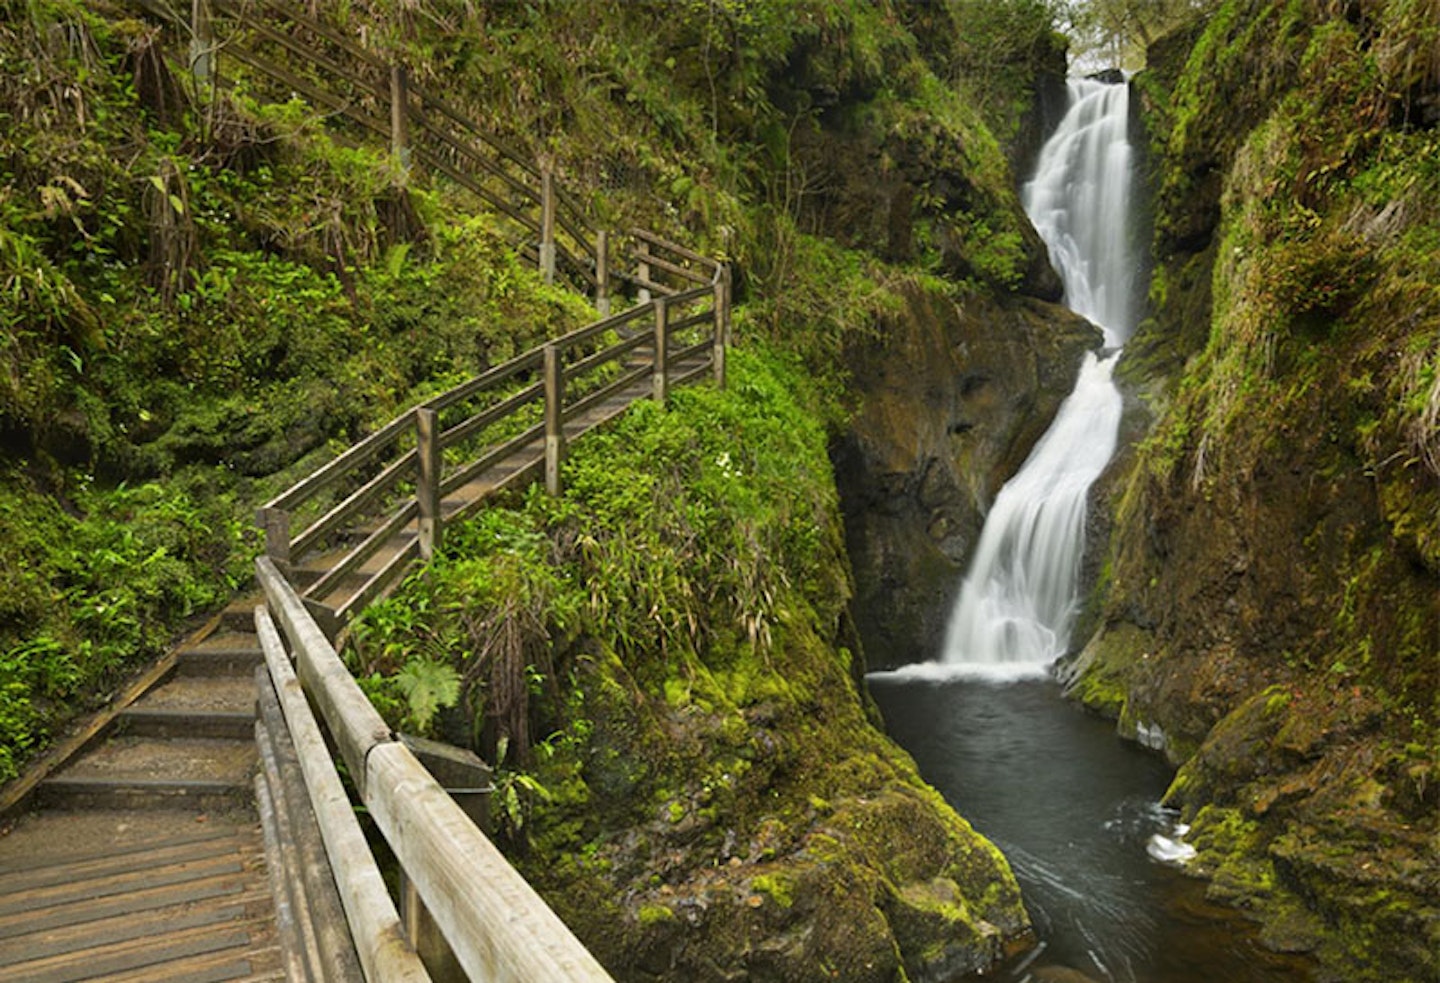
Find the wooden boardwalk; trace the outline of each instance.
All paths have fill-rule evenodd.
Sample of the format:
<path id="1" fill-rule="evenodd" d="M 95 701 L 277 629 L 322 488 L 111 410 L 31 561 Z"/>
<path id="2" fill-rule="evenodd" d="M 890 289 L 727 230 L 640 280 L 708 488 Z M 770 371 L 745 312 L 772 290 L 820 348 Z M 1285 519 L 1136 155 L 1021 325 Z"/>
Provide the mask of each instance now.
<path id="1" fill-rule="evenodd" d="M 0 978 L 13 983 L 64 983 L 68 981 L 256 981 L 285 979 L 261 827 L 253 798 L 256 766 L 254 668 L 260 655 L 254 637 L 225 630 L 223 623 L 166 658 L 151 685 L 127 706 L 119 707 L 84 747 L 31 789 L 28 802 L 40 808 L 19 815 L 0 841 Z"/>

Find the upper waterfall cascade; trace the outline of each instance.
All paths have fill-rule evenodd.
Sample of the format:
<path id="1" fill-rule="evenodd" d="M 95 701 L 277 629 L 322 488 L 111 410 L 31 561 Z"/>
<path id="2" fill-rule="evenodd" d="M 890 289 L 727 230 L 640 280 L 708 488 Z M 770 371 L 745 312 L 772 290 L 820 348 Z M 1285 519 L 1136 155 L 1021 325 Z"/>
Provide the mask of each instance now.
<path id="1" fill-rule="evenodd" d="M 943 670 L 1002 679 L 1041 675 L 1067 648 L 1076 615 L 1088 489 L 1107 464 L 1115 448 L 1123 401 L 1111 378 L 1116 353 L 1102 359 L 1087 354 L 1074 389 L 1018 473 L 1000 491 L 987 519 L 949 624 L 943 657 Z M 1119 347 L 1133 330 L 1135 263 L 1131 246 L 1130 189 L 1133 171 L 1128 133 L 1128 85 L 1070 80 L 1068 112 L 1040 153 L 1036 176 L 1022 190 L 1023 205 L 1046 244 L 1064 284 L 1066 304 L 1102 327 L 1108 347 Z"/>

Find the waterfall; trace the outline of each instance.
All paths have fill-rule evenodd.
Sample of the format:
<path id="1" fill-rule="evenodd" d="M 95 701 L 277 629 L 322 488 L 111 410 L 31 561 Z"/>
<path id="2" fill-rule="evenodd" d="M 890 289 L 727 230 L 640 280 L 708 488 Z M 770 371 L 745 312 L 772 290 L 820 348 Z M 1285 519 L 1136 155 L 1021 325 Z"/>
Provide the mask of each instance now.
<path id="1" fill-rule="evenodd" d="M 1054 421 L 1015 476 L 1001 489 L 988 516 L 948 627 L 941 672 L 1003 679 L 1042 675 L 1066 649 L 1079 605 L 1078 590 L 1088 490 L 1113 455 L 1121 412 L 1121 396 L 1110 378 L 1117 354 L 1102 358 L 1086 355 L 1074 389 L 1061 406 Z M 1101 327 L 1108 347 L 1119 347 L 1132 331 L 1135 264 L 1131 257 L 1129 205 L 1132 168 L 1128 136 L 1128 86 L 1071 79 L 1068 112 L 1041 152 L 1035 177 L 1022 190 L 1023 205 L 1046 244 L 1064 284 L 1066 304 Z"/>

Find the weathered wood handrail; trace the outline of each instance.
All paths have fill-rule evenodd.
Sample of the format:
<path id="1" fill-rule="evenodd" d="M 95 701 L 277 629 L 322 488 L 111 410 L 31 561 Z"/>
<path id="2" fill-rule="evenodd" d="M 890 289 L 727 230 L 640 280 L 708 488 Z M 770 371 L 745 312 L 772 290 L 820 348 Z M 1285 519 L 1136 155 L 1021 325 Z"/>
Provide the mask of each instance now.
<path id="1" fill-rule="evenodd" d="M 543 441 L 544 456 L 522 467 L 507 480 L 522 481 L 542 467 L 547 489 L 558 494 L 567 428 L 649 376 L 651 396 L 664 401 L 670 388 L 706 371 L 723 385 L 728 298 L 724 267 L 716 264 L 712 283 L 672 292 L 557 337 L 409 409 L 259 508 L 256 521 L 266 532 L 266 554 L 285 574 L 337 536 L 360 533 L 359 542 L 327 560 L 303 595 L 329 631 L 335 631 L 389 587 L 411 561 L 430 559 L 441 540 L 445 525 L 470 513 L 480 500 L 453 500 L 468 486 L 530 446 Z M 342 601 L 328 607 L 323 599 L 358 577 L 365 582 Z M 292 529 L 296 515 L 316 512 L 321 514 Z M 377 570 L 371 562 L 384 550 L 389 551 Z M 405 541 L 403 534 L 414 525 L 414 537 Z M 360 526 L 378 513 L 383 517 L 367 526 Z M 465 403 L 483 402 L 467 412 Z"/>
<path id="2" fill-rule="evenodd" d="M 255 615 L 264 653 L 302 759 L 311 796 L 367 980 L 415 982 L 429 979 L 401 930 L 399 917 L 379 876 L 305 700 L 306 693 L 319 710 L 360 797 L 466 974 L 473 980 L 522 983 L 559 980 L 604 983 L 611 977 L 423 766 L 406 745 L 386 727 L 288 581 L 268 558 L 260 557 L 255 570 L 268 604 Z"/>
<path id="3" fill-rule="evenodd" d="M 197 0 L 192 6 L 191 34 L 204 26 L 208 38 L 213 31 L 212 11 L 223 13 L 239 31 L 214 47 L 293 92 L 387 140 L 405 175 L 417 163 L 465 188 L 515 224 L 521 236 L 521 253 L 536 262 L 548 281 L 561 277 L 591 296 L 602 313 L 607 313 L 616 282 L 640 289 L 642 299 L 713 281 L 717 261 L 639 228 L 617 237 L 593 227 L 575 198 L 561 187 L 552 168 L 527 156 L 481 128 L 446 101 L 413 85 L 404 66 L 390 61 L 304 11 L 274 0 Z M 257 42 L 304 61 L 306 77 L 259 50 Z M 217 70 L 208 48 L 203 67 L 207 78 Z M 139 0 L 149 9 L 160 10 L 159 0 Z"/>
<path id="4" fill-rule="evenodd" d="M 367 979 L 412 983 L 428 983 L 429 977 L 404 933 L 398 913 L 351 806 L 269 608 L 260 606 L 255 613 L 257 635 L 305 781 L 305 786 L 317 821 L 361 967 Z"/>

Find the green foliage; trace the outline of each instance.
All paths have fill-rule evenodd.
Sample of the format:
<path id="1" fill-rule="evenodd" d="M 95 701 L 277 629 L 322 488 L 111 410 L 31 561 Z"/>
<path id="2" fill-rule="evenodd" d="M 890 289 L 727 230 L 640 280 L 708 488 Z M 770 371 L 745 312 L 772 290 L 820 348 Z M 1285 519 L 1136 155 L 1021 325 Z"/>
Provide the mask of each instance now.
<path id="1" fill-rule="evenodd" d="M 407 662 L 395 676 L 395 684 L 408 703 L 407 721 L 410 725 L 407 729 L 421 735 L 427 733 L 436 714 L 441 709 L 455 706 L 460 695 L 460 677 L 455 668 L 447 664 L 418 657 Z"/>
<path id="2" fill-rule="evenodd" d="M 184 619 L 219 602 L 247 572 L 254 539 L 239 529 L 250 506 L 338 445 L 431 393 L 593 316 L 583 300 L 541 283 L 491 217 L 475 217 L 430 193 L 399 202 L 387 153 L 335 143 L 318 116 L 295 100 L 274 106 L 246 95 L 246 85 L 208 111 L 198 135 L 159 44 L 163 35 L 109 5 L 40 0 L 8 5 L 0 33 L 0 110 L 8 124 L 0 130 L 0 435 L 4 436 L 7 526 L 0 537 L 6 595 L 0 602 L 0 641 L 14 671 L 6 677 L 5 777 L 69 717 L 92 707 L 105 690 L 156 653 Z M 437 694 L 432 680 L 415 688 L 417 718 L 424 723 Z"/>
<path id="3" fill-rule="evenodd" d="M 1145 66 L 1147 50 L 1151 44 L 1171 32 L 1213 13 L 1219 0 L 1079 0 L 1068 5 L 1070 25 L 1079 41 L 1077 54 L 1093 63 L 1099 61 L 1106 65 L 1134 71 Z"/>
<path id="4" fill-rule="evenodd" d="M 0 781 L 13 777 L 22 763 L 70 713 L 96 706 L 127 671 L 158 655 L 170 640 L 172 623 L 220 604 L 246 578 L 251 534 L 241 526 L 233 499 L 198 501 L 180 487 L 153 484 L 104 490 L 92 487 L 78 490 L 71 514 L 40 492 L 24 474 L 8 469 L 0 486 L 0 649 L 4 683 L 0 690 Z"/>
<path id="5" fill-rule="evenodd" d="M 901 4 L 898 9 L 911 25 L 928 62 L 951 90 L 963 91 L 978 107 L 990 130 L 1008 145 L 1016 136 L 1021 116 L 1030 109 L 1029 101 L 1038 73 L 1045 71 L 1064 73 L 1067 39 L 1056 32 L 1066 13 L 1066 5 L 1052 0 L 949 0 L 936 4 Z"/>

